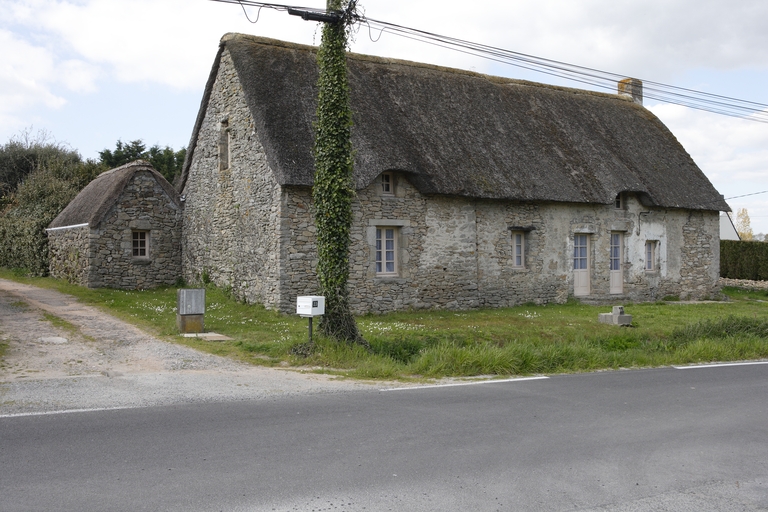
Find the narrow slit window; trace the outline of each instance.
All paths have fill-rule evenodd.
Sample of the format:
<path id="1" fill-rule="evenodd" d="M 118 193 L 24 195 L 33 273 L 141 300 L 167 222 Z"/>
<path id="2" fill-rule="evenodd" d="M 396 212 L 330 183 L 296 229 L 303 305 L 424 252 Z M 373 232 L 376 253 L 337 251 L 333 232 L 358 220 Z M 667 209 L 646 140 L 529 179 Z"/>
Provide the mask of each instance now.
<path id="1" fill-rule="evenodd" d="M 650 272 L 658 270 L 657 257 L 658 241 L 646 241 L 645 248 L 645 270 Z"/>
<path id="2" fill-rule="evenodd" d="M 230 131 L 228 123 L 228 120 L 223 120 L 220 125 L 219 145 L 219 164 L 220 170 L 225 170 L 230 168 Z"/>
<path id="3" fill-rule="evenodd" d="M 525 264 L 525 238 L 523 232 L 512 232 L 512 243 L 513 261 L 512 266 L 515 268 L 524 268 Z"/>

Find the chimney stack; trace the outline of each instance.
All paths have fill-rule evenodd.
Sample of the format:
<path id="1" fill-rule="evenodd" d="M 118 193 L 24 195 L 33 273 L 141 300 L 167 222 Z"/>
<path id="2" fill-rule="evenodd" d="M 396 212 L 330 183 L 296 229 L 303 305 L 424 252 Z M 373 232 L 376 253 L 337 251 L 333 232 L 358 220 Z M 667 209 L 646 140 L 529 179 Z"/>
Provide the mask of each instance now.
<path id="1" fill-rule="evenodd" d="M 618 82 L 618 94 L 630 96 L 635 103 L 642 105 L 643 103 L 643 92 L 642 81 L 638 79 L 627 78 Z"/>

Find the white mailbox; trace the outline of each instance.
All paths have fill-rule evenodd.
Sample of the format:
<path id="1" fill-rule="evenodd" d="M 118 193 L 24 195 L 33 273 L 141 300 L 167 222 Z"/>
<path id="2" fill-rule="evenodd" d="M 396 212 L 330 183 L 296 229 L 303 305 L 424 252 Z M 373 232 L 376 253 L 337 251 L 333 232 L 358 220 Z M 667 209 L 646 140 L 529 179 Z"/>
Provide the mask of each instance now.
<path id="1" fill-rule="evenodd" d="M 324 296 L 299 296 L 297 299 L 297 314 L 303 317 L 311 317 L 324 315 L 325 307 L 325 300 Z"/>

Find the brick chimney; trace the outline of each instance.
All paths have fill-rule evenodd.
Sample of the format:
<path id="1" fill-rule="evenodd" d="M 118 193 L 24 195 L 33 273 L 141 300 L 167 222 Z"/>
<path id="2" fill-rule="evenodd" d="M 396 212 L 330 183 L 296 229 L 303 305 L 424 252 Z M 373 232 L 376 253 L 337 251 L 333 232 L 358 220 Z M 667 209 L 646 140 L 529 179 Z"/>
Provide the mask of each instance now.
<path id="1" fill-rule="evenodd" d="M 638 79 L 626 78 L 618 82 L 618 95 L 626 95 L 631 97 L 635 103 L 642 105 L 643 103 L 643 90 L 642 81 Z"/>

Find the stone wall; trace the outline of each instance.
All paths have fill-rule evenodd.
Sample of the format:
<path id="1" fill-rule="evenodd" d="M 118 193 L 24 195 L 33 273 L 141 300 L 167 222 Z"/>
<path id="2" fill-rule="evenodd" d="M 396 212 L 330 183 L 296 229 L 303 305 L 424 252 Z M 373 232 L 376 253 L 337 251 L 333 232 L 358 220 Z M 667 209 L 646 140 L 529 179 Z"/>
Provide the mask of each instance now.
<path id="1" fill-rule="evenodd" d="M 90 227 L 86 225 L 78 227 L 47 230 L 50 257 L 49 268 L 50 275 L 55 278 L 64 279 L 71 283 L 88 286 L 89 258 Z"/>
<path id="2" fill-rule="evenodd" d="M 350 262 L 350 302 L 356 313 L 382 312 L 407 309 L 464 309 L 480 307 L 502 307 L 529 303 L 564 303 L 573 293 L 573 246 L 575 233 L 588 233 L 591 291 L 579 299 L 589 303 L 613 303 L 659 300 L 666 296 L 698 298 L 716 294 L 719 256 L 716 252 L 717 213 L 646 208 L 630 194 L 622 210 L 610 205 L 585 205 L 554 203 L 534 204 L 421 196 L 402 175 L 396 175 L 396 195 L 382 195 L 378 181 L 356 193 Z M 311 194 L 309 188 L 286 188 L 282 205 L 282 298 L 279 309 L 291 313 L 297 295 L 318 294 L 314 270 L 317 260 L 311 216 Z M 374 256 L 375 227 L 397 227 L 400 267 L 397 277 L 376 277 Z M 623 278 L 623 292 L 611 294 L 609 271 L 610 235 L 614 232 L 622 235 L 621 271 Z M 525 264 L 522 269 L 513 266 L 512 230 L 525 233 Z M 657 243 L 657 266 L 652 272 L 645 269 L 645 244 L 649 239 Z"/>
<path id="3" fill-rule="evenodd" d="M 281 191 L 269 168 L 228 52 L 224 51 L 218 73 L 198 137 L 185 188 L 182 193 L 186 196 L 183 227 L 183 275 L 188 282 L 212 282 L 231 291 L 237 297 L 276 308 L 280 301 L 280 221 Z M 229 165 L 222 166 L 219 159 L 220 143 L 228 140 Z"/>
<path id="4" fill-rule="evenodd" d="M 86 285 L 90 287 L 110 287 L 128 289 L 142 289 L 175 283 L 181 275 L 181 209 L 171 199 L 149 171 L 138 171 L 126 186 L 119 198 L 97 227 L 91 230 L 89 255 L 90 263 Z M 132 234 L 134 230 L 148 231 L 149 255 L 145 258 L 134 257 L 132 253 Z"/>

